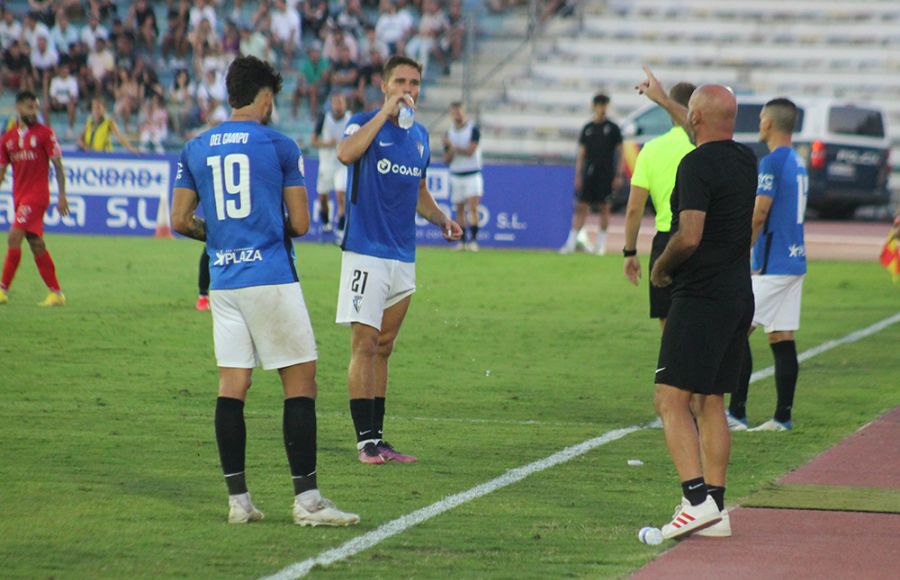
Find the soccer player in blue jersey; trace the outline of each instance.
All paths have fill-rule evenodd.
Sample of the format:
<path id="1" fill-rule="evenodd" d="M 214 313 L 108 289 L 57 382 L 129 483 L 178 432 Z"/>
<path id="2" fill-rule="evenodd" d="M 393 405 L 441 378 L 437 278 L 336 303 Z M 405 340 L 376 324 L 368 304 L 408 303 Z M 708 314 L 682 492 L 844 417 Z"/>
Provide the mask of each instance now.
<path id="1" fill-rule="evenodd" d="M 251 501 L 245 478 L 245 437 L 244 406 L 253 368 L 278 369 L 284 389 L 283 432 L 295 493 L 293 517 L 297 525 L 350 525 L 360 521 L 357 515 L 340 511 L 319 493 L 316 478 L 316 344 L 297 274 L 291 237 L 305 234 L 310 226 L 301 150 L 293 140 L 265 126 L 271 117 L 274 100 L 282 85 L 282 77 L 269 64 L 251 56 L 236 58 L 229 67 L 226 80 L 229 102 L 233 110 L 230 120 L 199 135 L 184 146 L 178 165 L 171 222 L 178 233 L 206 242 L 210 263 L 214 348 L 220 375 L 215 420 L 216 438 L 229 495 L 229 523 L 242 523 L 260 520 L 264 517 Z M 198 202 L 202 202 L 203 219 L 194 215 Z"/>
<path id="2" fill-rule="evenodd" d="M 752 328 L 763 326 L 774 356 L 777 402 L 774 417 L 751 431 L 784 431 L 792 429 L 792 409 L 799 368 L 794 334 L 799 328 L 803 280 L 807 270 L 803 226 L 808 189 L 808 177 L 803 161 L 792 147 L 792 134 L 798 112 L 794 103 L 786 98 L 777 98 L 768 102 L 760 113 L 759 139 L 766 143 L 770 153 L 760 161 L 758 172 L 758 187 L 753 219 L 752 281 L 755 300 L 755 311 Z M 729 424 L 733 430 L 745 430 L 747 425 L 746 404 L 752 363 L 748 343 L 741 383 L 729 402 Z"/>
<path id="3" fill-rule="evenodd" d="M 345 137 L 338 145 L 338 160 L 348 166 L 348 200 L 336 323 L 351 325 L 351 357 L 348 382 L 351 414 L 355 428 L 359 461 L 370 464 L 381 464 L 388 460 L 412 463 L 417 458 L 399 452 L 383 439 L 386 392 L 388 383 L 388 361 L 415 288 L 415 217 L 417 213 L 440 228 L 445 240 L 460 240 L 462 229 L 439 208 L 426 187 L 425 173 L 430 163 L 429 137 L 426 128 L 416 122 L 408 128 L 401 127 L 399 115 L 402 106 L 413 108 L 420 91 L 422 67 L 416 60 L 394 55 L 385 65 L 382 84 L 385 100 L 381 109 L 352 116 L 345 130 Z"/>

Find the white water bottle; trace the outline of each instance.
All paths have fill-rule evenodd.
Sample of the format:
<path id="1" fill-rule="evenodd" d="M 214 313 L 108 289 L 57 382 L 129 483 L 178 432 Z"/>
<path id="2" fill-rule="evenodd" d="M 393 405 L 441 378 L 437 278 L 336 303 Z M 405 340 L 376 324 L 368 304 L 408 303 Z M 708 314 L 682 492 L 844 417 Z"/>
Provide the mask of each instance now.
<path id="1" fill-rule="evenodd" d="M 405 129 L 409 129 L 413 126 L 414 122 L 414 110 L 407 105 L 401 103 L 400 110 L 398 116 L 398 124 L 401 128 Z"/>

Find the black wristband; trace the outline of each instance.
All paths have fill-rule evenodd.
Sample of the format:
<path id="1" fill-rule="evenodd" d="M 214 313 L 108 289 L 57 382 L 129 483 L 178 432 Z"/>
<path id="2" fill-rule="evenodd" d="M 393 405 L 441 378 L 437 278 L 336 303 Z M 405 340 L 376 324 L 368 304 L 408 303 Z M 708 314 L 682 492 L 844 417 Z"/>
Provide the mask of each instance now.
<path id="1" fill-rule="evenodd" d="M 628 257 L 633 257 L 637 255 L 637 250 L 635 249 L 630 250 L 626 248 L 623 248 L 623 256 L 627 258 Z"/>

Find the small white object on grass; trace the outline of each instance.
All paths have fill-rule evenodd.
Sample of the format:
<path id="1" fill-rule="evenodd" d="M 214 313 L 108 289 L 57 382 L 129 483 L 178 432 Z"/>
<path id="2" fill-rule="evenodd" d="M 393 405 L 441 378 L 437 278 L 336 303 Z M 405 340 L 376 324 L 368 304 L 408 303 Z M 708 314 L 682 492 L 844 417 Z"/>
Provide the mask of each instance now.
<path id="1" fill-rule="evenodd" d="M 643 461 L 642 461 L 638 459 L 629 459 L 626 463 L 630 466 L 640 466 L 644 465 Z"/>
<path id="2" fill-rule="evenodd" d="M 638 537 L 641 542 L 650 545 L 658 545 L 662 543 L 663 539 L 662 533 L 660 529 L 653 527 L 644 527 L 638 532 Z"/>

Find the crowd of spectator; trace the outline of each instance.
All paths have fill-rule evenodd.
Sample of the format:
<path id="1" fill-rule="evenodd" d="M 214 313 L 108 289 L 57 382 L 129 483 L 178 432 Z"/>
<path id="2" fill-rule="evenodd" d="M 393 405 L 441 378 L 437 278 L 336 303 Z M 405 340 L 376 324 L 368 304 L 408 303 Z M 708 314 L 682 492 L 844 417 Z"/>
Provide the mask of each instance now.
<path id="1" fill-rule="evenodd" d="M 227 118 L 224 72 L 237 54 L 251 54 L 274 63 L 284 75 L 293 117 L 298 117 L 304 102 L 311 117 L 317 116 L 331 93 L 343 94 L 353 110 L 369 109 L 382 101 L 380 86 L 383 63 L 393 53 L 404 53 L 447 75 L 451 63 L 461 56 L 465 35 L 462 0 L 200 0 L 166 0 L 161 2 L 97 0 L 28 0 L 29 9 L 21 14 L 1 7 L 0 24 L 0 91 L 31 89 L 41 98 L 43 116 L 63 139 L 88 145 L 83 131 L 76 132 L 76 113 L 97 111 L 93 103 L 99 100 L 115 119 L 116 135 L 137 140 L 143 148 L 163 149 L 169 136 L 182 140 Z M 157 71 L 167 70 L 165 82 L 161 81 Z"/>

